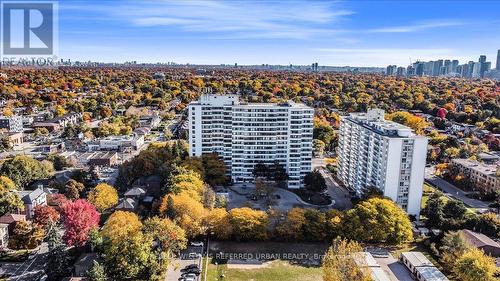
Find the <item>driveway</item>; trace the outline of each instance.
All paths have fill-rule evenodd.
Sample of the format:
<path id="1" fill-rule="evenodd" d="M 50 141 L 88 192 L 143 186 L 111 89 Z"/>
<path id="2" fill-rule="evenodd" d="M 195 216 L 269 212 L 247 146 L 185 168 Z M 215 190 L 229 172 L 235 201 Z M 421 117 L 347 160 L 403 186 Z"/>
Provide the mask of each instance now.
<path id="1" fill-rule="evenodd" d="M 186 250 L 182 251 L 178 257 L 174 259 L 172 259 L 168 267 L 167 271 L 167 275 L 165 281 L 178 281 L 181 277 L 182 273 L 181 270 L 187 266 L 193 264 L 197 264 L 201 270 L 202 266 L 201 264 L 202 260 L 201 256 L 202 256 L 203 247 L 197 247 L 189 246 Z M 200 254 L 200 257 L 193 259 L 189 257 L 189 253 L 195 253 Z M 198 276 L 198 280 L 201 280 L 201 275 Z"/>
<path id="2" fill-rule="evenodd" d="M 466 196 L 467 192 L 464 191 L 443 179 L 433 174 L 435 170 L 434 167 L 428 167 L 425 171 L 425 180 L 426 182 L 442 191 L 447 195 L 461 201 L 471 208 L 484 209 L 489 209 L 488 203 L 476 199 L 470 198 Z"/>
<path id="3" fill-rule="evenodd" d="M 381 268 L 387 275 L 391 281 L 413 281 L 414 279 L 412 278 L 410 273 L 404 265 L 398 262 L 399 261 L 389 254 L 387 257 L 375 257 L 376 262 L 377 261 Z"/>
<path id="4" fill-rule="evenodd" d="M 271 195 L 272 199 L 264 198 L 257 198 L 257 200 L 252 200 L 246 197 L 254 192 L 255 188 L 254 184 L 248 183 L 244 186 L 241 184 L 235 184 L 229 189 L 228 206 L 229 209 L 238 208 L 248 206 L 255 209 L 266 210 L 271 206 L 276 210 L 285 211 L 289 210 L 295 207 L 306 208 L 331 208 L 331 206 L 323 206 L 313 205 L 303 201 L 294 193 L 281 188 L 273 188 Z M 279 199 L 275 198 L 279 195 Z"/>
<path id="5" fill-rule="evenodd" d="M 334 179 L 329 171 L 323 168 L 319 168 L 318 170 L 325 179 L 327 186 L 326 192 L 334 202 L 333 208 L 341 210 L 344 210 L 352 208 L 352 203 L 350 199 L 350 195 L 348 191 L 344 188 L 339 185 Z"/>

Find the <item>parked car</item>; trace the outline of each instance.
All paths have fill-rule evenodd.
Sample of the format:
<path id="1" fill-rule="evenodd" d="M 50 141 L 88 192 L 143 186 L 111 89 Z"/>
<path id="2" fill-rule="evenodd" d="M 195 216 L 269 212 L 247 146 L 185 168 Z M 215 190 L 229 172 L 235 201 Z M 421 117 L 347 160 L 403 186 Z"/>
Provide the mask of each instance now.
<path id="1" fill-rule="evenodd" d="M 204 243 L 199 241 L 194 241 L 190 243 L 192 246 L 199 247 L 203 247 Z"/>

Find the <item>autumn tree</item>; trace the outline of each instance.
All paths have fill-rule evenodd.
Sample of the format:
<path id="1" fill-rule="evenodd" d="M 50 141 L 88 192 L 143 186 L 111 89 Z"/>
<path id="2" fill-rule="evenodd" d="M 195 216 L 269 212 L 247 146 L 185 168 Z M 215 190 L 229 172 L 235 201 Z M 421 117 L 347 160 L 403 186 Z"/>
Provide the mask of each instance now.
<path id="1" fill-rule="evenodd" d="M 209 211 L 207 215 L 203 219 L 204 223 L 208 228 L 207 232 L 212 233 L 218 239 L 224 240 L 230 238 L 233 232 L 230 217 L 228 212 L 223 208 L 216 208 Z"/>
<path id="2" fill-rule="evenodd" d="M 371 281 L 372 279 L 364 261 L 364 256 L 362 255 L 363 249 L 357 242 L 351 241 L 344 239 L 336 238 L 333 242 L 332 246 L 329 248 L 323 260 L 323 280 L 326 281 Z"/>
<path id="3" fill-rule="evenodd" d="M 417 134 L 422 134 L 424 129 L 428 127 L 429 125 L 425 120 L 424 118 L 417 116 L 413 115 L 413 114 L 406 111 L 398 111 L 390 114 L 386 114 L 385 119 L 393 121 L 402 124 L 409 127 L 414 130 Z"/>
<path id="4" fill-rule="evenodd" d="M 189 170 L 185 169 L 178 174 L 172 177 L 170 181 L 171 187 L 171 191 L 176 194 L 183 193 L 187 194 L 197 201 L 201 201 L 203 195 L 204 187 L 205 189 L 204 183 L 200 176 L 196 172 Z"/>
<path id="5" fill-rule="evenodd" d="M 187 247 L 187 239 L 184 230 L 178 226 L 172 221 L 166 218 L 153 217 L 145 220 L 143 227 L 143 231 L 147 236 L 151 236 L 153 240 L 160 244 L 160 251 L 164 253 L 164 254 L 177 253 Z"/>
<path id="6" fill-rule="evenodd" d="M 115 280 L 141 280 L 141 277 L 151 276 L 152 272 L 147 271 L 152 262 L 151 247 L 154 241 L 152 236 L 145 236 L 142 230 L 143 225 L 135 213 L 120 211 L 116 211 L 111 215 L 101 231 L 104 242 L 105 264 L 109 272 L 111 278 Z"/>
<path id="7" fill-rule="evenodd" d="M 3 215 L 7 213 L 13 213 L 24 209 L 24 204 L 18 194 L 15 192 L 17 188 L 14 182 L 9 178 L 5 176 L 0 176 L 0 215 Z"/>
<path id="8" fill-rule="evenodd" d="M 101 232 L 103 239 L 108 240 L 108 243 L 117 244 L 122 241 L 127 237 L 132 236 L 141 231 L 142 223 L 139 219 L 137 215 L 131 212 L 119 211 L 115 211 L 108 219 Z"/>
<path id="9" fill-rule="evenodd" d="M 287 214 L 286 219 L 277 226 L 276 229 L 278 235 L 286 240 L 294 241 L 301 240 L 304 238 L 303 232 L 303 228 L 306 224 L 305 213 L 304 209 L 298 208 L 292 208 Z"/>
<path id="10" fill-rule="evenodd" d="M 67 245 L 72 246 L 84 246 L 88 238 L 88 234 L 90 230 L 98 226 L 100 216 L 95 207 L 84 199 L 79 199 L 75 201 L 66 203 L 62 209 L 62 214 L 65 228 L 65 232 L 63 238 Z"/>
<path id="11" fill-rule="evenodd" d="M 58 223 L 60 219 L 60 215 L 59 213 L 54 207 L 46 205 L 39 205 L 34 208 L 34 217 L 33 222 L 44 227 L 48 225 L 49 223 L 53 223 L 57 224 Z"/>
<path id="12" fill-rule="evenodd" d="M 483 251 L 479 249 L 475 248 L 470 248 L 463 253 L 456 261 L 453 268 L 453 272 L 458 280 L 467 281 L 474 281 L 481 280 L 488 281 L 499 280 L 493 276 L 497 270 L 495 259 L 490 256 L 485 255 Z"/>
<path id="13" fill-rule="evenodd" d="M 118 193 L 114 187 L 105 183 L 100 183 L 90 192 L 88 196 L 88 200 L 101 212 L 109 209 L 117 205 L 118 201 Z"/>
<path id="14" fill-rule="evenodd" d="M 240 208 L 231 209 L 230 214 L 230 219 L 233 229 L 233 233 L 234 237 L 238 240 L 263 240 L 267 238 L 267 228 L 269 221 L 268 216 L 265 212 L 251 209 L 251 208 L 244 207 Z"/>
<path id="15" fill-rule="evenodd" d="M 174 221 L 179 224 L 179 226 L 185 230 L 188 237 L 195 237 L 203 233 L 205 229 L 202 224 L 202 220 L 205 214 L 205 210 L 203 204 L 185 192 L 175 195 L 166 195 L 163 199 L 159 209 L 161 214 L 165 215 L 168 213 L 175 214 Z"/>
<path id="16" fill-rule="evenodd" d="M 384 242 L 392 244 L 399 244 L 413 240 L 412 225 L 406 213 L 397 205 L 392 201 L 388 199 L 378 198 L 372 198 L 365 201 L 360 202 L 352 209 L 347 212 L 345 218 L 345 235 L 350 238 L 355 240 L 369 242 Z"/>
<path id="17" fill-rule="evenodd" d="M 9 240 L 9 248 L 18 250 L 21 249 L 33 249 L 37 247 L 42 243 L 45 233 L 42 227 L 35 225 L 30 222 L 24 221 L 16 221 L 12 234 Z"/>
<path id="18" fill-rule="evenodd" d="M 63 192 L 66 197 L 71 200 L 75 200 L 80 198 L 81 197 L 81 193 L 85 190 L 85 185 L 79 182 L 72 179 L 71 179 L 64 185 L 64 189 Z"/>

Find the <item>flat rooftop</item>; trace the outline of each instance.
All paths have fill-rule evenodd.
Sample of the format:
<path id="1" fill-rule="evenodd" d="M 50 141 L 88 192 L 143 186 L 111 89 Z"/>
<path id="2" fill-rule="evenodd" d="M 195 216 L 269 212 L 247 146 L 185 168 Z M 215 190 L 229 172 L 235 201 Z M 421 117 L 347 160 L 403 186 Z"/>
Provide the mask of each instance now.
<path id="1" fill-rule="evenodd" d="M 461 165 L 467 168 L 474 170 L 483 174 L 494 176 L 496 175 L 496 172 L 500 165 L 496 164 L 486 164 L 475 160 L 467 159 L 452 159 L 452 163 L 460 164 Z"/>

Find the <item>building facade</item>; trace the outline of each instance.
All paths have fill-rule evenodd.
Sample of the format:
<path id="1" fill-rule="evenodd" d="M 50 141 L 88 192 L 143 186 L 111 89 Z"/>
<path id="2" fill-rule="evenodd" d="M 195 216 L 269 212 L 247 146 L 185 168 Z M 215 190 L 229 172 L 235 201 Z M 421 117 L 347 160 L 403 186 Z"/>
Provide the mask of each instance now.
<path id="1" fill-rule="evenodd" d="M 23 124 L 22 117 L 18 116 L 13 116 L 9 117 L 5 116 L 0 116 L 0 129 L 5 129 L 10 132 L 23 132 Z"/>
<path id="2" fill-rule="evenodd" d="M 384 119 L 384 110 L 374 109 L 364 113 L 354 113 L 342 118 L 339 133 L 338 160 L 338 177 L 347 186 L 362 195 L 364 188 L 375 187 L 382 191 L 385 196 L 390 198 L 410 214 L 419 217 L 427 149 L 427 138 L 415 135 L 410 128 Z"/>
<path id="3" fill-rule="evenodd" d="M 282 104 L 260 103 L 241 103 L 236 95 L 202 95 L 199 101 L 189 103 L 189 138 L 190 156 L 197 156 L 215 152 L 223 159 L 228 169 L 228 174 L 234 183 L 251 182 L 255 179 L 252 173 L 256 163 L 272 164 L 276 159 L 284 166 L 289 176 L 288 184 L 290 188 L 302 188 L 305 175 L 311 171 L 312 152 L 313 114 L 313 109 L 301 104 L 290 102 Z"/>
<path id="4" fill-rule="evenodd" d="M 495 192 L 500 189 L 500 181 L 497 176 L 497 171 L 500 167 L 497 163 L 488 164 L 480 162 L 475 160 L 467 159 L 452 159 L 451 172 L 454 175 L 458 175 L 462 174 L 466 178 L 468 183 L 475 189 L 483 193 L 490 193 Z"/>

